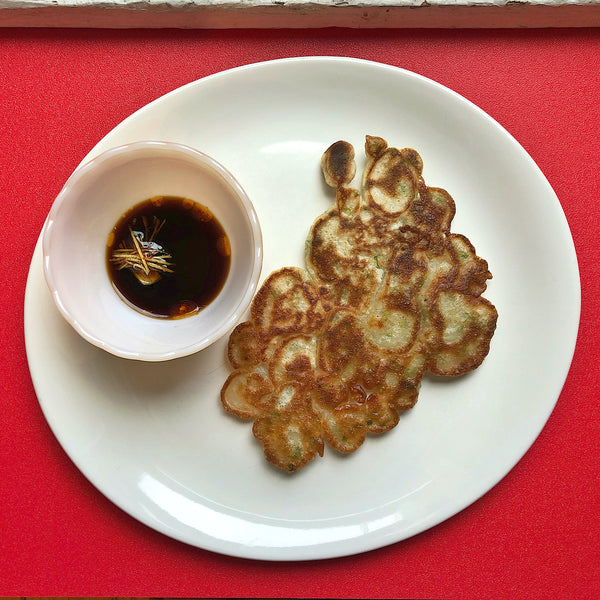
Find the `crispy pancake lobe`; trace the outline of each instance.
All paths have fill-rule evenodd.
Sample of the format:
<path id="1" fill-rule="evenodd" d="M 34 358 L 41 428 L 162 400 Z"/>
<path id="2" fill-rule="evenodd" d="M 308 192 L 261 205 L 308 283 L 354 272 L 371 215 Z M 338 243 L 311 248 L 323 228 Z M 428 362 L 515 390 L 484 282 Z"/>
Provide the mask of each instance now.
<path id="1" fill-rule="evenodd" d="M 252 303 L 250 320 L 239 324 L 229 338 L 228 353 L 233 370 L 221 390 L 221 402 L 228 412 L 253 422 L 252 433 L 262 443 L 267 460 L 284 470 L 293 473 L 324 452 L 325 443 L 341 453 L 351 453 L 361 447 L 368 433 L 383 433 L 396 427 L 401 413 L 415 406 L 424 373 L 457 377 L 478 367 L 487 355 L 496 326 L 497 310 L 482 296 L 492 275 L 485 260 L 479 257 L 467 237 L 449 231 L 455 212 L 455 202 L 444 189 L 427 187 L 422 176 L 423 162 L 416 150 L 390 148 L 383 138 L 366 136 L 365 151 L 368 159 L 360 190 L 351 186 L 356 170 L 353 145 L 338 140 L 322 155 L 321 166 L 326 183 L 335 189 L 335 203 L 313 223 L 306 243 L 305 268 L 285 267 L 269 275 Z"/>

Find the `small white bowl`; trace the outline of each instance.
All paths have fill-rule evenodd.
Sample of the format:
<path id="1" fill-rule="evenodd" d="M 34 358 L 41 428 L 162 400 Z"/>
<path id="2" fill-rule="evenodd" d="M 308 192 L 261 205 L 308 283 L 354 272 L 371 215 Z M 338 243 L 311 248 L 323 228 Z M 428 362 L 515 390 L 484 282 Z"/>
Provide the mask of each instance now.
<path id="1" fill-rule="evenodd" d="M 105 152 L 75 170 L 57 197 L 50 211 L 42 236 L 45 277 L 59 311 L 81 336 L 93 344 L 119 357 L 148 361 L 163 361 L 189 355 L 207 347 L 232 329 L 247 309 L 256 290 L 262 266 L 262 237 L 259 222 L 252 203 L 238 182 L 224 167 L 208 156 L 190 147 L 168 142 L 144 141 L 121 146 Z M 106 265 L 106 250 L 109 233 L 123 214 L 135 204 L 157 195 L 187 197 L 208 207 L 222 225 L 229 238 L 231 246 L 231 264 L 226 283 L 217 297 L 206 308 L 191 316 L 179 319 L 161 319 L 145 315 L 126 304 L 114 289 Z"/>

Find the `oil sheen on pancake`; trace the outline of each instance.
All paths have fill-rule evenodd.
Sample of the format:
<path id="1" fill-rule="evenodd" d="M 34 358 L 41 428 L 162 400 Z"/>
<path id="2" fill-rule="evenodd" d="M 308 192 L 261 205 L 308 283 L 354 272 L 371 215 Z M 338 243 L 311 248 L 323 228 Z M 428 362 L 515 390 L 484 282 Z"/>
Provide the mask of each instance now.
<path id="1" fill-rule="evenodd" d="M 253 422 L 252 433 L 262 444 L 267 461 L 288 472 L 294 472 L 324 453 L 325 444 L 342 453 L 352 453 L 362 445 L 369 433 L 380 434 L 395 428 L 402 413 L 415 405 L 424 373 L 456 377 L 477 368 L 487 355 L 496 326 L 497 310 L 482 295 L 491 276 L 487 262 L 478 256 L 467 237 L 450 231 L 456 205 L 446 190 L 427 186 L 422 176 L 423 162 L 416 150 L 391 148 L 383 138 L 366 136 L 365 150 L 368 160 L 359 190 L 351 186 L 356 172 L 353 145 L 344 141 L 335 142 L 324 154 L 320 163 L 326 183 L 335 189 L 335 203 L 313 223 L 306 244 L 305 268 L 287 267 L 271 273 L 253 300 L 249 320 L 238 325 L 229 338 L 228 355 L 233 370 L 221 390 L 221 402 L 228 412 Z"/>

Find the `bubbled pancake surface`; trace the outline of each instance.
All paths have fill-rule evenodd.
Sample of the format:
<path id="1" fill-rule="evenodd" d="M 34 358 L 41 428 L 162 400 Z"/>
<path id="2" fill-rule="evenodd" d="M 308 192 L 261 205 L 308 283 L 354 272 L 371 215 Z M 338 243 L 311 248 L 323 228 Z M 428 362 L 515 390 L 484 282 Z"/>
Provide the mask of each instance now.
<path id="1" fill-rule="evenodd" d="M 456 204 L 444 189 L 427 187 L 422 176 L 423 162 L 416 150 L 391 148 L 383 138 L 366 136 L 365 151 L 368 159 L 360 190 L 351 186 L 356 171 L 353 145 L 339 140 L 322 155 L 321 166 L 326 183 L 335 189 L 335 203 L 313 223 L 306 244 L 306 268 L 286 267 L 270 274 L 252 302 L 250 319 L 238 325 L 229 338 L 228 355 L 233 370 L 221 390 L 223 408 L 238 417 L 253 420 L 252 434 L 262 443 L 266 459 L 287 472 L 295 472 L 324 451 L 325 443 L 343 454 L 353 452 L 363 444 L 368 433 L 383 433 L 395 427 L 402 412 L 411 409 L 416 403 L 424 372 L 448 376 L 458 376 L 478 367 L 488 353 L 497 320 L 497 309 L 482 296 L 491 275 L 486 261 L 478 256 L 466 236 L 450 232 Z"/>

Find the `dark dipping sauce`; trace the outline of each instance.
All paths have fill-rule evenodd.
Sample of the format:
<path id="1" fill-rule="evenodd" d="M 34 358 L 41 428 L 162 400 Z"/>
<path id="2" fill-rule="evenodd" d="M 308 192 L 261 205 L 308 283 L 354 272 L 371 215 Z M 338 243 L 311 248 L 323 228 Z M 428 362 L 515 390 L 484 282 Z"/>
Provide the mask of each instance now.
<path id="1" fill-rule="evenodd" d="M 189 199 L 173 196 L 158 196 L 137 204 L 121 216 L 109 235 L 107 245 L 107 269 L 113 285 L 127 303 L 142 313 L 159 318 L 177 318 L 189 316 L 198 312 L 211 303 L 223 288 L 230 269 L 231 253 L 229 240 L 221 224 L 206 207 Z"/>

